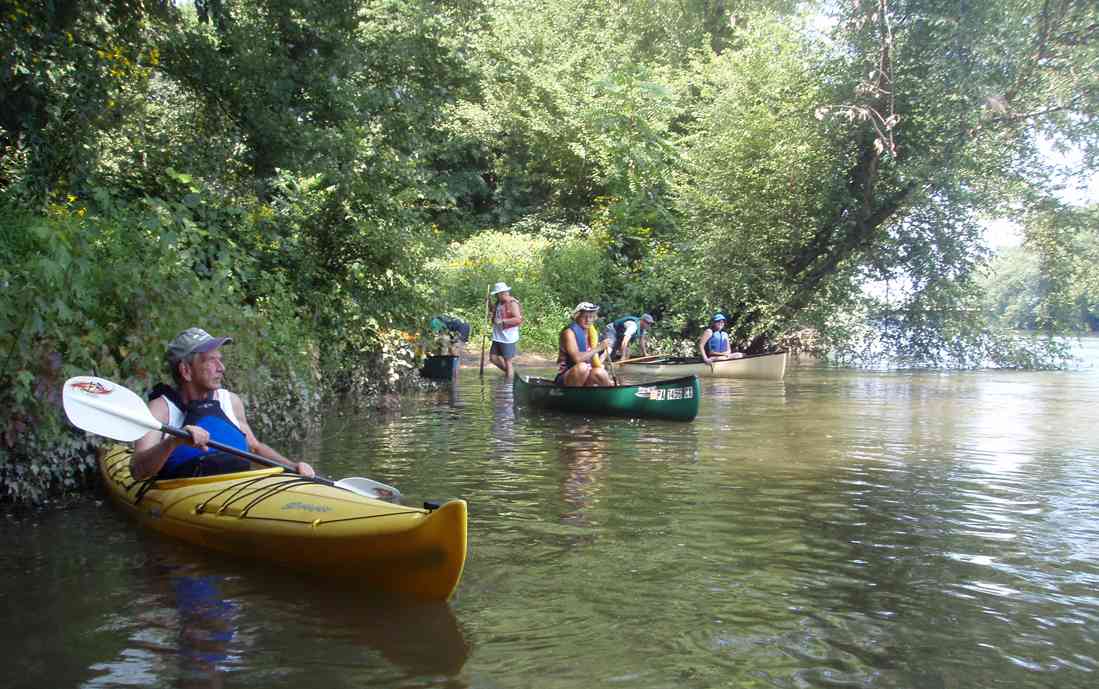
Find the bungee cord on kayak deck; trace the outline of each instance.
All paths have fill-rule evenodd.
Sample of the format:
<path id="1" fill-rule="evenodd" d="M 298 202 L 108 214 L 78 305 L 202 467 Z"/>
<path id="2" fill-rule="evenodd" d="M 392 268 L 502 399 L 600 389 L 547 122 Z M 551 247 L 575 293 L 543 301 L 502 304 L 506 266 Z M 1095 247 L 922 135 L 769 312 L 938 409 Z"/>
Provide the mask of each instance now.
<path id="1" fill-rule="evenodd" d="M 396 509 L 388 513 L 359 515 L 334 519 L 309 520 L 250 516 L 250 512 L 264 502 L 298 486 L 324 484 L 306 477 L 270 474 L 234 484 L 218 491 L 194 507 L 197 514 L 207 513 L 207 508 L 212 502 L 221 504 L 212 514 L 225 515 L 241 500 L 251 500 L 233 516 L 242 519 L 308 524 L 327 524 L 419 513 L 418 509 Z M 124 454 L 107 461 L 106 472 L 116 480 L 122 472 L 128 471 L 128 460 Z M 132 481 L 127 488 L 131 489 L 140 483 L 143 487 L 137 491 L 133 504 L 137 505 L 147 490 L 155 484 L 156 480 Z"/>

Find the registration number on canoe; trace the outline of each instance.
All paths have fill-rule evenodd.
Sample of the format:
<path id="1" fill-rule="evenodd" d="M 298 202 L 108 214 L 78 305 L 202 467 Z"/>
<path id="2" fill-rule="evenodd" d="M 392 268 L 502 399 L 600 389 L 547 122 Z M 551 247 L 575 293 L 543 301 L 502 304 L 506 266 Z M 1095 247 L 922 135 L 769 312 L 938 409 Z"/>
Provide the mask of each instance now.
<path id="1" fill-rule="evenodd" d="M 673 388 L 662 388 L 641 386 L 636 392 L 635 396 L 643 398 L 647 398 L 651 401 L 657 401 L 691 399 L 695 396 L 693 387 Z"/>

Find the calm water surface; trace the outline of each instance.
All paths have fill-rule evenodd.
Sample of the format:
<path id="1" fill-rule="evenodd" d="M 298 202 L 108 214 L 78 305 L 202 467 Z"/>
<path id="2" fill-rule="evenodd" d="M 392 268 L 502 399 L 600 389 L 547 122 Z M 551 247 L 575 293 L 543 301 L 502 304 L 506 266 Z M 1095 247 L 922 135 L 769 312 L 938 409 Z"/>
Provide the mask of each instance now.
<path id="1" fill-rule="evenodd" d="M 1053 373 L 983 372 L 869 372 L 798 366 L 780 383 L 704 381 L 701 415 L 691 424 L 561 416 L 523 408 L 497 374 L 463 370 L 459 386 L 406 397 L 400 410 L 381 417 L 333 417 L 314 452 L 319 469 L 330 476 L 365 474 L 396 485 L 411 499 L 463 497 L 470 503 L 470 553 L 463 582 L 450 605 L 412 606 L 363 599 L 328 582 L 210 555 L 139 531 L 106 504 L 90 500 L 63 511 L 7 517 L 0 527 L 0 639 L 9 652 L 0 687 L 269 687 L 273 686 L 502 688 L 665 687 L 1093 687 L 1099 681 L 1099 368 Z M 1087 360 L 1099 362 L 1099 339 L 1082 345 Z"/>

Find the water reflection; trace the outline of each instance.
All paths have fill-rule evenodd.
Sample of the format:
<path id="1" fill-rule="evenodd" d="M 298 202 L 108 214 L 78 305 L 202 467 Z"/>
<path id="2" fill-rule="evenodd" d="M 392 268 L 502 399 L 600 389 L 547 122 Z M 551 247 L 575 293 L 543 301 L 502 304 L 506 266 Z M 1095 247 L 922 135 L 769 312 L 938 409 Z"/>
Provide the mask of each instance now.
<path id="1" fill-rule="evenodd" d="M 494 446 L 502 453 L 508 452 L 515 445 L 515 427 L 517 412 L 512 385 L 507 380 L 500 380 L 494 385 L 488 386 L 492 395 L 491 412 L 492 416 L 491 437 Z"/>
<path id="2" fill-rule="evenodd" d="M 417 610 L 334 589 L 329 581 L 221 560 L 189 548 L 163 555 L 164 539 L 137 537 L 132 525 L 99 505 L 6 525 L 0 560 L 0 599 L 13 686 L 172 686 L 188 680 L 238 686 L 527 687 L 558 689 L 620 685 L 635 688 L 745 686 L 792 687 L 1091 687 L 1099 670 L 1099 461 L 1099 369 L 1068 373 L 854 371 L 793 367 L 784 382 L 704 381 L 701 414 L 690 424 L 595 418 L 516 408 L 503 377 L 464 375 L 453 391 L 441 388 L 403 399 L 399 415 L 333 416 L 321 439 L 317 464 L 327 476 L 368 475 L 398 486 L 411 499 L 457 496 L 470 500 L 470 550 L 465 574 L 451 605 Z M 180 605 L 180 577 L 198 577 L 190 589 L 201 605 Z"/>
<path id="3" fill-rule="evenodd" d="M 183 571 L 169 574 L 166 578 L 170 586 L 174 605 L 179 624 L 177 653 L 180 661 L 180 687 L 204 687 L 217 688 L 222 686 L 222 670 L 229 659 L 229 649 L 236 632 L 236 619 L 239 613 L 239 603 L 223 596 L 221 587 L 224 577 L 216 575 L 190 574 Z"/>
<path id="4" fill-rule="evenodd" d="M 561 523 L 582 526 L 590 526 L 590 518 L 588 510 L 592 505 L 598 490 L 606 456 L 605 436 L 594 428 L 591 421 L 577 424 L 567 431 L 567 436 L 558 441 L 559 457 L 563 471 L 561 482 L 561 499 L 565 507 L 559 518 Z"/>
<path id="5" fill-rule="evenodd" d="M 228 685 L 242 674 L 276 671 L 287 678 L 300 674 L 307 685 L 353 686 L 362 680 L 369 684 L 420 677 L 457 678 L 468 658 L 470 647 L 452 610 L 446 603 L 394 603 L 369 594 L 350 582 L 300 575 L 218 558 L 178 544 L 151 540 L 145 544 L 151 554 L 136 571 L 133 619 L 115 622 L 130 635 L 115 659 L 92 666 L 97 675 L 87 686 L 131 685 L 216 688 Z M 463 686 L 449 680 L 447 686 Z"/>

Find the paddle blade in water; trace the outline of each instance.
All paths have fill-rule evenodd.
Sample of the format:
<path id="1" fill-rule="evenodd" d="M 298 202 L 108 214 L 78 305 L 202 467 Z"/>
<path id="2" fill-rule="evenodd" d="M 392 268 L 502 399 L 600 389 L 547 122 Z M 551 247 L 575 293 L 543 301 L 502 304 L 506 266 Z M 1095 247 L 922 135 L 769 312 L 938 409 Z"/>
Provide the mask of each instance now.
<path id="1" fill-rule="evenodd" d="M 348 477 L 335 482 L 335 486 L 347 489 L 365 496 L 400 504 L 401 494 L 399 490 L 386 484 L 364 477 Z"/>
<path id="2" fill-rule="evenodd" d="M 81 429 L 98 435 L 125 442 L 131 442 L 141 437 L 150 430 L 159 430 L 162 426 L 152 415 L 144 401 L 130 390 L 108 380 L 92 376 L 80 376 L 68 379 L 63 385 L 63 407 L 71 423 Z"/>

